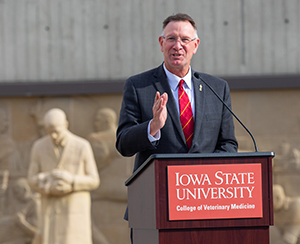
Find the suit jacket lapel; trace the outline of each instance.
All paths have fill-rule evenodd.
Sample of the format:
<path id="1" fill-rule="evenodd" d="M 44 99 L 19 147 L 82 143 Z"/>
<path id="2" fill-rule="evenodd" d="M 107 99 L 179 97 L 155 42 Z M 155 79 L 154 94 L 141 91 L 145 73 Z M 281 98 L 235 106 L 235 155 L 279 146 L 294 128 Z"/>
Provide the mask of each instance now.
<path id="1" fill-rule="evenodd" d="M 48 136 L 48 140 L 47 138 L 45 153 L 49 154 L 48 155 L 50 159 L 51 157 L 51 162 L 53 162 L 54 169 L 56 167 L 59 161 L 59 159 L 56 154 L 55 151 L 53 143 L 51 138 L 49 137 L 51 136 Z"/>
<path id="2" fill-rule="evenodd" d="M 70 138 L 71 136 L 70 132 L 68 135 L 68 140 L 67 138 L 66 144 L 62 152 L 62 155 L 61 155 L 59 163 L 57 168 L 62 169 L 66 169 L 68 165 L 65 165 L 65 161 L 67 160 L 66 158 L 70 159 L 70 155 L 71 155 L 75 152 L 72 152 L 73 144 L 73 140 Z"/>
<path id="3" fill-rule="evenodd" d="M 168 100 L 167 104 L 168 116 L 172 120 L 174 125 L 181 137 L 183 141 L 183 143 L 185 143 L 185 139 L 183 131 L 181 125 L 180 121 L 180 117 L 179 117 L 176 104 L 174 99 L 173 94 L 169 85 L 167 78 L 163 69 L 163 65 L 162 65 L 157 69 L 157 73 L 155 74 L 154 81 L 156 88 L 162 95 L 165 91 L 168 95 Z"/>

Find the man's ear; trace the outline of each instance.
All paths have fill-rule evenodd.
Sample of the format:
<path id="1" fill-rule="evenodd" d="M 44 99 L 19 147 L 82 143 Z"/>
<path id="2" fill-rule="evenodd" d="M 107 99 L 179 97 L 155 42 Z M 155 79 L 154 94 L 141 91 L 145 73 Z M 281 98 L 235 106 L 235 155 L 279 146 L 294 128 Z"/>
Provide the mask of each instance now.
<path id="1" fill-rule="evenodd" d="M 65 123 L 65 126 L 68 130 L 69 124 L 69 122 L 67 120 Z"/>
<path id="2" fill-rule="evenodd" d="M 161 37 L 160 35 L 158 40 L 160 44 L 161 50 L 162 53 L 163 51 L 163 40 L 164 40 L 162 36 Z"/>
<path id="3" fill-rule="evenodd" d="M 198 48 L 200 44 L 200 39 L 199 38 L 195 40 L 195 43 L 194 46 L 195 44 L 194 48 L 195 46 L 193 53 L 194 55 L 196 53 Z"/>

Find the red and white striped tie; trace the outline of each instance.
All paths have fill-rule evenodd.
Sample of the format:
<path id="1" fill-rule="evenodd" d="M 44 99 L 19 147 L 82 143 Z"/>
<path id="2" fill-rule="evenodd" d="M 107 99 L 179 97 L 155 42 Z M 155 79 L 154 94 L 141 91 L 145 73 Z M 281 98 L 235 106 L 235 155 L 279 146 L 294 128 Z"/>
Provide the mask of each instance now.
<path id="1" fill-rule="evenodd" d="M 180 80 L 179 84 L 178 95 L 179 101 L 180 115 L 180 119 L 182 127 L 186 140 L 186 142 L 189 148 L 191 147 L 193 136 L 194 127 L 194 123 L 193 114 L 190 101 L 187 94 L 186 93 L 183 88 L 183 86 L 184 80 Z"/>

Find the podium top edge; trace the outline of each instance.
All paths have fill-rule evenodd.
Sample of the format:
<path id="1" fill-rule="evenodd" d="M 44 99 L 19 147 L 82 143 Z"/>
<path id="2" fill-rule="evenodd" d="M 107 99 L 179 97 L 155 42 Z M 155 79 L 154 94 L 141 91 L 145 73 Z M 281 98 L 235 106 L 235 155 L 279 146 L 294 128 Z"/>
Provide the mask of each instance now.
<path id="1" fill-rule="evenodd" d="M 234 157 L 263 157 L 270 156 L 274 157 L 276 153 L 272 152 L 244 152 L 242 153 L 197 153 L 177 154 L 153 154 L 143 163 L 145 163 L 154 159 L 171 159 L 178 158 L 176 159 L 189 158 L 193 158 L 191 159 L 198 158 L 210 158 L 208 157 L 218 158 L 223 157 L 221 158 Z"/>
<path id="2" fill-rule="evenodd" d="M 125 186 L 128 186 L 131 182 L 146 166 L 150 162 L 155 159 L 182 159 L 209 158 L 220 158 L 241 157 L 270 157 L 274 158 L 275 154 L 274 152 L 251 152 L 233 153 L 229 153 L 225 152 L 227 153 L 196 153 L 176 154 L 154 154 L 149 157 L 128 179 L 125 183 Z"/>

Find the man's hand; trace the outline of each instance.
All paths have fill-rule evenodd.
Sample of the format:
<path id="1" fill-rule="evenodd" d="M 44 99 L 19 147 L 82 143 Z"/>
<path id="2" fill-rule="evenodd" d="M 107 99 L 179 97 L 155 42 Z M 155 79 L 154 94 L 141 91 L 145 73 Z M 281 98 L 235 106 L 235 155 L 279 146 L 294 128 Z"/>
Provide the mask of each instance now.
<path id="1" fill-rule="evenodd" d="M 20 211 L 20 213 L 19 211 L 16 215 L 16 219 L 18 224 L 21 223 L 22 223 L 26 220 L 25 215 L 25 214 Z"/>
<path id="2" fill-rule="evenodd" d="M 66 182 L 67 181 L 61 180 L 57 180 L 53 181 L 50 187 L 49 192 L 50 195 L 58 196 L 62 196 L 71 192 L 72 192 L 72 188 L 71 184 Z"/>
<path id="3" fill-rule="evenodd" d="M 74 181 L 74 175 L 65 170 L 55 169 L 54 171 L 53 169 L 52 175 L 54 179 L 63 180 L 67 183 L 70 184 L 72 184 Z"/>
<path id="4" fill-rule="evenodd" d="M 165 124 L 165 122 L 167 118 L 167 110 L 166 105 L 168 100 L 168 96 L 167 93 L 163 93 L 161 96 L 159 92 L 157 92 L 155 98 L 154 104 L 152 108 L 153 116 L 153 118 L 150 125 L 150 135 L 154 136 Z"/>

